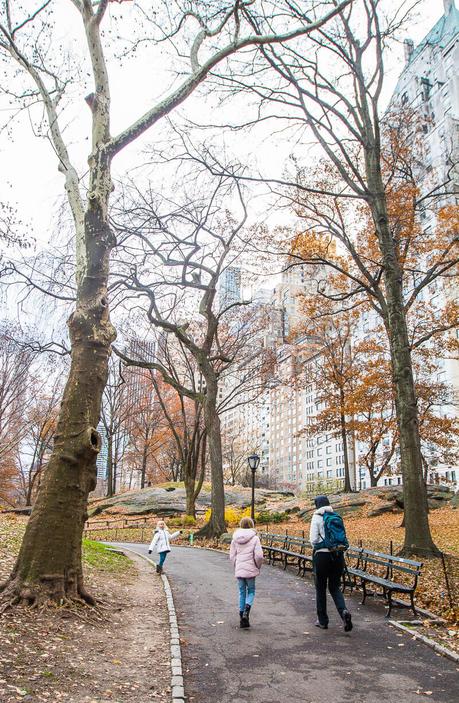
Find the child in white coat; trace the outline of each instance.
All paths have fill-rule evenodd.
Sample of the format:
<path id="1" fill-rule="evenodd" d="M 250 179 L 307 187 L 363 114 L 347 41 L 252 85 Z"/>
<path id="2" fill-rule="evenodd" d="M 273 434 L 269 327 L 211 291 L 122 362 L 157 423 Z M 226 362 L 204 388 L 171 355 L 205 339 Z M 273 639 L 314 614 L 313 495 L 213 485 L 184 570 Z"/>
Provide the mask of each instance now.
<path id="1" fill-rule="evenodd" d="M 159 520 L 155 529 L 151 543 L 150 543 L 148 552 L 150 555 L 155 548 L 159 555 L 159 562 L 156 566 L 156 572 L 161 573 L 167 555 L 171 550 L 170 541 L 177 537 L 181 532 L 181 530 L 175 532 L 171 534 L 167 528 L 164 520 Z"/>

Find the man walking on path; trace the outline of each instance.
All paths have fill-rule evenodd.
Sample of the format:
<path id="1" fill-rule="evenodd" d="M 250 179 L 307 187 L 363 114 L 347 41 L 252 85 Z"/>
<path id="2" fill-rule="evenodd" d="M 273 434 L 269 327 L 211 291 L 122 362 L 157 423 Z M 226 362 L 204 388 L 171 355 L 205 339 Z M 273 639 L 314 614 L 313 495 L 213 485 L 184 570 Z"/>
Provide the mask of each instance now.
<path id="1" fill-rule="evenodd" d="M 327 598 L 327 586 L 340 616 L 344 623 L 344 629 L 347 632 L 353 629 L 351 613 L 347 610 L 344 598 L 340 588 L 341 579 L 344 569 L 344 552 L 338 547 L 331 543 L 331 538 L 326 529 L 324 516 L 334 513 L 327 496 L 321 495 L 314 499 L 316 509 L 312 517 L 310 529 L 310 541 L 313 547 L 313 564 L 316 593 L 317 617 L 316 626 L 322 629 L 328 629 Z M 343 527 L 344 541 L 347 543 Z"/>

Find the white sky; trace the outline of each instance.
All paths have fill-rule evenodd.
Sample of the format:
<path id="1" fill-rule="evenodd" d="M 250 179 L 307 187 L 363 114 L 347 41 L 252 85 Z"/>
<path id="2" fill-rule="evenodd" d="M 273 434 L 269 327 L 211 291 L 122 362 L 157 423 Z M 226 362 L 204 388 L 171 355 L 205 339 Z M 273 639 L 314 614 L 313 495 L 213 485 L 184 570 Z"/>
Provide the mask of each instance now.
<path id="1" fill-rule="evenodd" d="M 0 160 L 2 176 L 0 183 L 0 199 L 17 205 L 22 219 L 32 223 L 33 231 L 39 242 L 46 242 L 52 233 L 57 201 L 63 197 L 63 178 L 57 171 L 57 164 L 47 140 L 34 136 L 29 115 L 24 113 L 16 121 L 10 138 L 6 132 L 0 133 Z M 112 132 L 116 133 L 148 109 L 152 97 L 157 95 L 167 66 L 156 54 L 154 64 L 145 62 L 140 67 L 132 62 L 121 66 L 115 63 L 109 64 L 112 86 L 112 99 L 113 109 Z M 83 101 L 84 96 L 92 89 L 89 87 L 76 97 L 76 105 L 81 107 L 71 119 L 69 130 L 74 140 L 70 147 L 73 157 L 78 163 L 82 173 L 89 148 L 89 109 Z M 443 13 L 443 0 L 424 0 L 420 7 L 419 18 L 410 28 L 410 37 L 417 43 L 421 40 Z M 68 0 L 58 6 L 57 11 L 62 21 L 62 39 L 72 52 L 81 53 L 79 46 L 81 39 L 74 31 L 78 17 L 75 9 Z M 114 175 L 134 165 L 141 151 L 152 137 L 147 135 L 126 149 L 114 162 Z M 402 44 L 387 59 L 386 93 L 389 98 L 404 63 Z M 280 169 L 287 153 L 285 144 L 274 145 L 272 137 L 269 141 L 269 150 L 259 152 L 263 160 L 265 152 L 271 170 L 277 163 Z M 205 122 L 209 119 L 209 103 L 192 101 L 180 108 L 183 115 L 189 113 Z M 111 5 L 107 25 L 117 32 L 117 24 L 114 19 L 118 5 Z M 9 113 L 4 100 L 0 100 L 0 124 Z M 399 5 L 398 0 L 388 0 L 394 8 Z"/>

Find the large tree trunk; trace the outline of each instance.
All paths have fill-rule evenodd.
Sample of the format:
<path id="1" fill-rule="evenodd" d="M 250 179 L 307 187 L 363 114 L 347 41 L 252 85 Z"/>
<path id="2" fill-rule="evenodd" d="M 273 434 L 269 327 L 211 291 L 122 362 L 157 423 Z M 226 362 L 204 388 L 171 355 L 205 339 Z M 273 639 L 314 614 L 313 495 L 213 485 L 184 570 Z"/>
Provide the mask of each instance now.
<path id="1" fill-rule="evenodd" d="M 40 487 L 15 566 L 8 581 L 2 585 L 3 597 L 14 603 L 38 604 L 50 600 L 60 603 L 75 598 L 93 602 L 92 597 L 84 590 L 81 557 L 82 532 L 87 515 L 87 495 L 96 487 L 96 458 L 102 442 L 96 428 L 99 421 L 102 396 L 107 377 L 110 346 L 115 338 L 115 331 L 109 319 L 107 296 L 107 284 L 109 255 L 113 240 L 110 230 L 104 221 L 96 204 L 91 203 L 85 217 L 85 230 L 87 261 L 85 274 L 78 288 L 76 309 L 68 321 L 72 350 L 72 361 L 60 411 L 52 455 L 43 476 Z"/>
<path id="2" fill-rule="evenodd" d="M 194 518 L 196 517 L 195 502 L 195 479 L 190 474 L 188 467 L 185 467 L 184 474 L 184 479 L 186 498 L 186 515 Z"/>
<path id="3" fill-rule="evenodd" d="M 368 167 L 370 191 L 376 194 L 371 203 L 373 217 L 383 259 L 387 307 L 385 322 L 389 339 L 392 371 L 396 398 L 397 420 L 399 429 L 401 462 L 404 492 L 405 532 L 404 553 L 424 555 L 439 553 L 432 539 L 428 519 L 427 493 L 423 475 L 417 405 L 410 348 L 403 297 L 403 278 L 390 228 L 383 186 L 378 158 L 376 169 L 370 161 Z"/>
<path id="4" fill-rule="evenodd" d="M 352 492 L 352 488 L 350 480 L 349 459 L 348 450 L 348 446 L 346 426 L 346 420 L 344 410 L 344 392 L 342 388 L 340 390 L 340 402 L 341 406 L 340 415 L 340 421 L 341 435 L 343 444 L 344 462 L 345 473 L 344 480 L 344 492 Z"/>
<path id="5" fill-rule="evenodd" d="M 186 514 L 195 518 L 196 516 L 196 509 L 195 504 L 201 490 L 204 479 L 205 469 L 206 441 L 206 433 L 201 434 L 196 431 L 192 443 L 192 447 L 188 449 L 188 453 L 183 468 L 183 473 L 186 496 Z M 199 476 L 197 480 L 199 464 L 200 466 Z"/>
<path id="6" fill-rule="evenodd" d="M 148 447 L 149 431 L 147 427 L 144 445 L 143 449 L 141 469 L 141 483 L 140 487 L 142 490 L 145 486 L 146 472 L 148 456 Z"/>
<path id="7" fill-rule="evenodd" d="M 222 450 L 220 420 L 217 410 L 217 394 L 218 388 L 217 381 L 214 375 L 205 374 L 206 392 L 204 403 L 204 417 L 207 439 L 209 458 L 211 470 L 211 517 L 208 523 L 198 531 L 197 536 L 217 538 L 226 531 L 225 514 L 225 502 L 222 461 Z"/>

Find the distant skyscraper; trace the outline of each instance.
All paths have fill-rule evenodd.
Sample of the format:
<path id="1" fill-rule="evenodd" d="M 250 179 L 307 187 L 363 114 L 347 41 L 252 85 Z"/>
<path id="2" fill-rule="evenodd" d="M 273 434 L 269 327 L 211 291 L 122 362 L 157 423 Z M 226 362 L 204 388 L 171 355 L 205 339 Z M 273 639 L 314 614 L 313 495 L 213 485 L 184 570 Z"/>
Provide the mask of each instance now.
<path id="1" fill-rule="evenodd" d="M 230 266 L 223 271 L 220 277 L 218 288 L 220 308 L 221 310 L 233 304 L 241 301 L 241 268 Z"/>
<path id="2" fill-rule="evenodd" d="M 107 435 L 104 425 L 101 421 L 97 428 L 101 438 L 101 448 L 97 456 L 96 462 L 97 472 L 97 479 L 106 481 L 107 477 L 108 446 Z"/>

